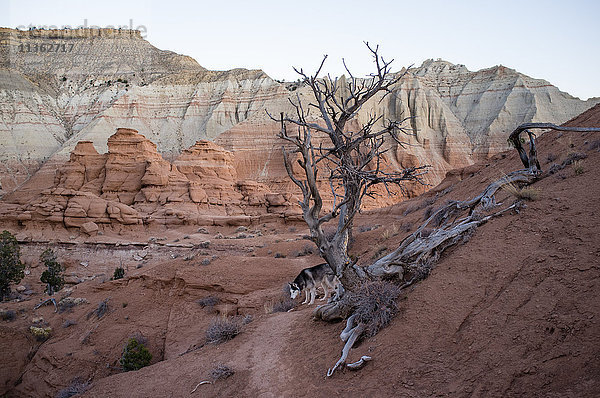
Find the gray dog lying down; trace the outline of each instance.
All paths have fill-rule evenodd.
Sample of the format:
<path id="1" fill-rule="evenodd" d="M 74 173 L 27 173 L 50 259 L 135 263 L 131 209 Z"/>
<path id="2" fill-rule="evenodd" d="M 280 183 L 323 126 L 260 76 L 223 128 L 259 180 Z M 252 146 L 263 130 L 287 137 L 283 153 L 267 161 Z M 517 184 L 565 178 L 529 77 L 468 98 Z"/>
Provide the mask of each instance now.
<path id="1" fill-rule="evenodd" d="M 306 290 L 306 298 L 302 304 L 307 304 L 312 305 L 316 297 L 316 291 L 319 284 L 324 288 L 324 296 L 320 301 L 325 301 L 329 297 L 330 293 L 335 291 L 336 286 L 341 283 L 331 268 L 326 262 L 309 268 L 303 269 L 293 282 L 288 284 L 290 289 L 290 295 L 293 300 L 295 298 L 300 294 L 302 290 Z"/>

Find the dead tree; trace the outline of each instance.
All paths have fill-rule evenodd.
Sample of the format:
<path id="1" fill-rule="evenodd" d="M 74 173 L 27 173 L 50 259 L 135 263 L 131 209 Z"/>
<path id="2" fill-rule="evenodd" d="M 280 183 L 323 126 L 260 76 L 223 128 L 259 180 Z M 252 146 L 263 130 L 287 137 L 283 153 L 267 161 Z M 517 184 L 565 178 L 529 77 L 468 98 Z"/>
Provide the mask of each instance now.
<path id="1" fill-rule="evenodd" d="M 390 88 L 407 73 L 391 73 L 390 66 L 393 61 L 386 61 L 378 54 L 378 47 L 373 48 L 366 43 L 375 63 L 376 71 L 367 78 L 361 79 L 354 77 L 344 62 L 345 69 L 349 75 L 348 79 L 333 79 L 328 75 L 321 79 L 320 74 L 326 60 L 326 55 L 314 75 L 308 75 L 301 69 L 294 69 L 303 79 L 303 83 L 312 90 L 315 102 L 303 104 L 298 95 L 296 101 L 290 101 L 295 111 L 293 116 L 280 114 L 281 129 L 279 137 L 291 144 L 292 150 L 283 149 L 284 163 L 289 177 L 302 191 L 301 207 L 304 219 L 309 226 L 312 240 L 316 243 L 321 255 L 341 279 L 347 283 L 364 277 L 364 272 L 351 264 L 348 254 L 348 246 L 354 218 L 360 210 L 364 197 L 374 194 L 373 189 L 376 185 L 403 187 L 406 181 L 420 182 L 427 166 L 405 168 L 399 171 L 386 170 L 383 156 L 387 150 L 385 145 L 386 139 L 392 139 L 403 145 L 399 135 L 406 133 L 402 126 L 403 120 L 384 120 L 381 116 L 373 115 L 357 129 L 349 128 L 349 122 L 354 118 L 365 103 L 379 93 L 384 97 L 390 93 Z M 324 209 L 319 183 L 319 175 L 326 175 L 333 198 L 332 208 Z M 333 235 L 326 235 L 323 225 L 337 218 L 337 226 Z M 297 156 L 302 171 L 296 174 L 293 162 Z M 323 137 L 325 141 L 317 143 L 316 135 Z"/>
<path id="2" fill-rule="evenodd" d="M 360 268 L 351 263 L 347 252 L 352 222 L 359 210 L 364 196 L 372 194 L 371 189 L 377 184 L 402 186 L 406 181 L 419 182 L 427 166 L 408 168 L 393 173 L 383 168 L 384 143 L 386 138 L 396 140 L 401 146 L 402 121 L 384 121 L 374 115 L 363 125 L 355 130 L 348 128 L 348 123 L 366 102 L 380 92 L 385 96 L 406 73 L 393 74 L 389 71 L 391 62 L 385 62 L 375 49 L 366 44 L 375 60 L 377 71 L 366 79 L 357 79 L 346 69 L 350 76 L 348 81 L 319 77 L 326 56 L 314 76 L 307 76 L 302 69 L 296 70 L 312 90 L 316 102 L 304 106 L 298 97 L 292 104 L 295 110 L 294 117 L 282 115 L 277 119 L 281 124 L 280 138 L 291 144 L 292 150 L 283 149 L 284 163 L 289 177 L 301 190 L 303 198 L 300 204 L 312 238 L 319 248 L 321 255 L 341 278 L 346 287 L 352 289 L 362 282 L 392 276 L 402 280 L 401 290 L 427 277 L 444 250 L 469 238 L 476 228 L 493 218 L 512 211 L 519 212 L 523 205 L 521 201 L 498 203 L 494 195 L 507 184 L 528 185 L 540 178 L 542 171 L 538 162 L 534 134 L 529 130 L 536 128 L 566 131 L 600 131 L 596 128 L 582 128 L 564 127 L 543 123 L 530 123 L 519 126 L 507 139 L 517 150 L 525 168 L 515 171 L 492 183 L 480 194 L 469 200 L 448 202 L 439 208 L 412 233 L 405 238 L 395 250 L 371 264 Z M 330 377 L 341 365 L 356 370 L 372 358 L 365 356 L 353 364 L 344 363 L 352 347 L 369 326 L 359 321 L 354 308 L 348 307 L 339 296 L 330 302 L 317 308 L 314 313 L 316 318 L 328 321 L 346 319 L 346 326 L 340 337 L 345 344 L 340 359 L 326 374 Z M 333 197 L 333 207 L 324 211 L 318 176 L 325 171 Z M 337 228 L 333 236 L 326 236 L 322 225 L 337 218 Z M 525 151 L 521 137 L 523 131 L 529 135 L 529 153 Z M 316 144 L 315 134 L 324 135 L 326 144 Z M 301 172 L 294 171 L 293 156 L 297 156 Z M 317 117 L 311 117 L 310 110 L 316 110 Z M 293 133 L 288 130 L 290 126 L 296 127 Z M 432 226 L 434 231 L 425 233 Z"/>

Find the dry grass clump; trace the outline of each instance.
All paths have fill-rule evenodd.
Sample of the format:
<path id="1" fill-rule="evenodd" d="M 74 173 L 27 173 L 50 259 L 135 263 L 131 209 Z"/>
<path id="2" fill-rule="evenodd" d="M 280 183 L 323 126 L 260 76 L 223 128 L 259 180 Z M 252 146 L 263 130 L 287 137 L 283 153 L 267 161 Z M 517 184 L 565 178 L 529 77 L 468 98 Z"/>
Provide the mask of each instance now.
<path id="1" fill-rule="evenodd" d="M 5 321 L 12 321 L 16 319 L 16 312 L 13 310 L 0 310 L 0 319 L 4 320 Z"/>
<path id="2" fill-rule="evenodd" d="M 218 364 L 211 372 L 211 378 L 216 381 L 216 380 L 220 380 L 225 379 L 235 374 L 234 370 L 228 366 L 223 364 Z"/>
<path id="3" fill-rule="evenodd" d="M 286 284 L 283 289 L 283 291 L 278 298 L 267 301 L 264 305 L 265 313 L 269 314 L 277 312 L 285 312 L 289 311 L 297 306 L 297 301 L 290 298 L 289 286 Z"/>
<path id="4" fill-rule="evenodd" d="M 520 188 L 516 184 L 510 183 L 503 186 L 502 185 L 502 189 L 508 193 L 519 199 L 533 201 L 539 199 L 540 190 L 529 186 L 524 187 Z"/>
<path id="5" fill-rule="evenodd" d="M 57 309 L 59 313 L 68 312 L 72 312 L 73 308 L 79 305 L 88 303 L 88 299 L 82 298 L 65 297 L 59 301 L 57 305 Z"/>
<path id="6" fill-rule="evenodd" d="M 380 330 L 389 324 L 395 315 L 398 309 L 396 301 L 400 293 L 400 288 L 393 283 L 381 281 L 370 282 L 363 285 L 355 291 L 346 293 L 342 300 L 344 304 L 354 309 L 353 313 L 357 315 L 356 323 L 361 323 L 365 325 L 365 335 L 368 337 L 374 336 Z"/>
<path id="7" fill-rule="evenodd" d="M 109 309 L 108 302 L 111 298 L 109 297 L 99 303 L 96 309 L 91 312 L 86 316 L 88 320 L 91 316 L 96 315 L 98 319 L 102 318 L 108 311 Z"/>
<path id="8" fill-rule="evenodd" d="M 198 300 L 197 302 L 202 308 L 206 307 L 211 308 L 217 304 L 218 304 L 220 300 L 217 297 L 213 296 L 208 296 Z"/>
<path id="9" fill-rule="evenodd" d="M 89 382 L 85 381 L 78 377 L 75 377 L 71 382 L 69 386 L 61 390 L 57 393 L 56 398 L 69 398 L 81 394 L 85 393 L 89 388 Z"/>
<path id="10" fill-rule="evenodd" d="M 584 173 L 584 168 L 583 163 L 581 160 L 577 160 L 572 163 L 572 165 L 573 169 L 576 175 L 580 175 Z"/>
<path id="11" fill-rule="evenodd" d="M 243 325 L 251 321 L 250 317 L 232 316 L 229 317 L 223 316 L 214 319 L 206 331 L 206 339 L 207 343 L 216 344 L 220 344 L 232 339 L 240 333 L 241 333 Z"/>
<path id="12" fill-rule="evenodd" d="M 383 231 L 382 236 L 383 239 L 386 240 L 390 238 L 398 235 L 400 231 L 400 227 L 397 224 L 393 223 L 392 226 Z"/>
<path id="13" fill-rule="evenodd" d="M 569 153 L 568 153 L 566 158 L 561 165 L 566 166 L 572 164 L 576 161 L 582 160 L 588 157 L 587 156 L 586 154 L 581 152 L 571 152 Z"/>

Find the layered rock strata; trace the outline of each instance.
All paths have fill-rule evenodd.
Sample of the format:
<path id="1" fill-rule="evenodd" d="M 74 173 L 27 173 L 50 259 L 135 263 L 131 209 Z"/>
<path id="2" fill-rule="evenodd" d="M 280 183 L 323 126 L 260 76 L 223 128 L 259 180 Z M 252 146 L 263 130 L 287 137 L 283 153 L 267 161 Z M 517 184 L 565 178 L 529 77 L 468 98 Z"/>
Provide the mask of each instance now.
<path id="1" fill-rule="evenodd" d="M 206 141 L 199 141 L 176 158 L 172 163 L 163 159 L 156 149 L 156 145 L 133 129 L 120 128 L 108 140 L 108 153 L 99 154 L 90 141 L 80 141 L 71 153 L 70 160 L 56 171 L 54 185 L 21 207 L 5 207 L 4 219 L 22 223 L 48 223 L 79 228 L 88 235 L 98 233 L 99 226 L 114 225 L 170 225 L 174 224 L 225 225 L 249 224 L 256 221 L 281 218 L 298 219 L 299 213 L 291 203 L 298 200 L 291 195 L 271 192 L 262 184 L 253 181 L 239 180 L 233 164 L 233 155 L 216 144 Z"/>
<path id="2" fill-rule="evenodd" d="M 300 99 L 308 104 L 312 99 L 309 89 L 298 83 L 278 83 L 259 70 L 208 71 L 191 58 L 155 48 L 134 31 L 103 29 L 43 31 L 23 31 L 0 29 L 0 50 L 6 54 L 6 64 L 0 71 L 0 195 L 19 189 L 29 190 L 40 184 L 25 184 L 43 164 L 49 164 L 53 168 L 68 159 L 79 141 L 90 141 L 101 152 L 107 152 L 107 137 L 118 127 L 127 126 L 144 132 L 147 138 L 156 143 L 159 152 L 171 160 L 199 140 L 214 141 L 234 153 L 234 167 L 240 177 L 260 182 L 280 191 L 286 190 L 289 184 L 281 160 L 281 143 L 276 136 L 279 126 L 271 121 L 265 111 L 275 114 L 294 111 L 288 100 Z M 464 67 L 439 60 L 427 60 L 419 67 L 412 69 L 384 100 L 376 97 L 367 103 L 358 115 L 358 122 L 364 122 L 373 112 L 394 120 L 407 118 L 404 148 L 390 141 L 388 163 L 395 168 L 426 164 L 432 165 L 426 181 L 433 185 L 440 181 L 449 169 L 466 166 L 506 148 L 506 135 L 520 123 L 544 121 L 560 124 L 599 102 L 598 98 L 582 101 L 559 90 L 544 80 L 534 79 L 500 65 L 472 73 Z M 54 54 L 20 50 L 46 43 L 65 44 L 71 51 Z M 46 176 L 54 171 L 41 169 Z M 345 84 L 343 75 L 338 84 Z"/>

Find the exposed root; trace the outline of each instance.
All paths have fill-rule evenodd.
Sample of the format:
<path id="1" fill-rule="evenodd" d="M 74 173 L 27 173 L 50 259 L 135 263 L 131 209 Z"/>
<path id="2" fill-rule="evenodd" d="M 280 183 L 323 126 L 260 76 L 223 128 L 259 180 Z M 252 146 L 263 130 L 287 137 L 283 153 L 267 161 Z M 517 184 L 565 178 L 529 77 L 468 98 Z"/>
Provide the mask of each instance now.
<path id="1" fill-rule="evenodd" d="M 41 302 L 34 307 L 34 310 L 40 308 L 40 307 L 49 303 L 52 302 L 55 308 L 55 314 L 58 310 L 56 301 L 54 298 L 50 298 L 46 300 L 42 302 Z"/>
<path id="2" fill-rule="evenodd" d="M 359 324 L 353 327 L 348 331 L 347 331 L 350 326 L 354 323 L 354 317 L 351 322 L 347 322 L 347 326 L 346 327 L 340 336 L 342 340 L 347 339 L 342 351 L 342 355 L 333 368 L 330 368 L 327 373 L 327 377 L 331 377 L 335 371 L 340 365 L 344 364 L 347 357 L 352 347 L 357 340 L 361 335 L 365 328 L 365 324 Z M 350 318 L 347 320 L 350 321 Z"/>
<path id="3" fill-rule="evenodd" d="M 196 387 L 190 392 L 193 393 L 197 390 L 200 385 L 207 384 L 212 384 L 212 382 L 207 380 L 206 381 L 202 381 L 196 385 Z"/>
<path id="4" fill-rule="evenodd" d="M 366 363 L 372 359 L 370 356 L 365 356 L 367 355 L 360 357 L 359 361 L 357 361 L 353 363 L 348 364 L 345 366 L 351 370 L 358 370 L 362 368 Z"/>

